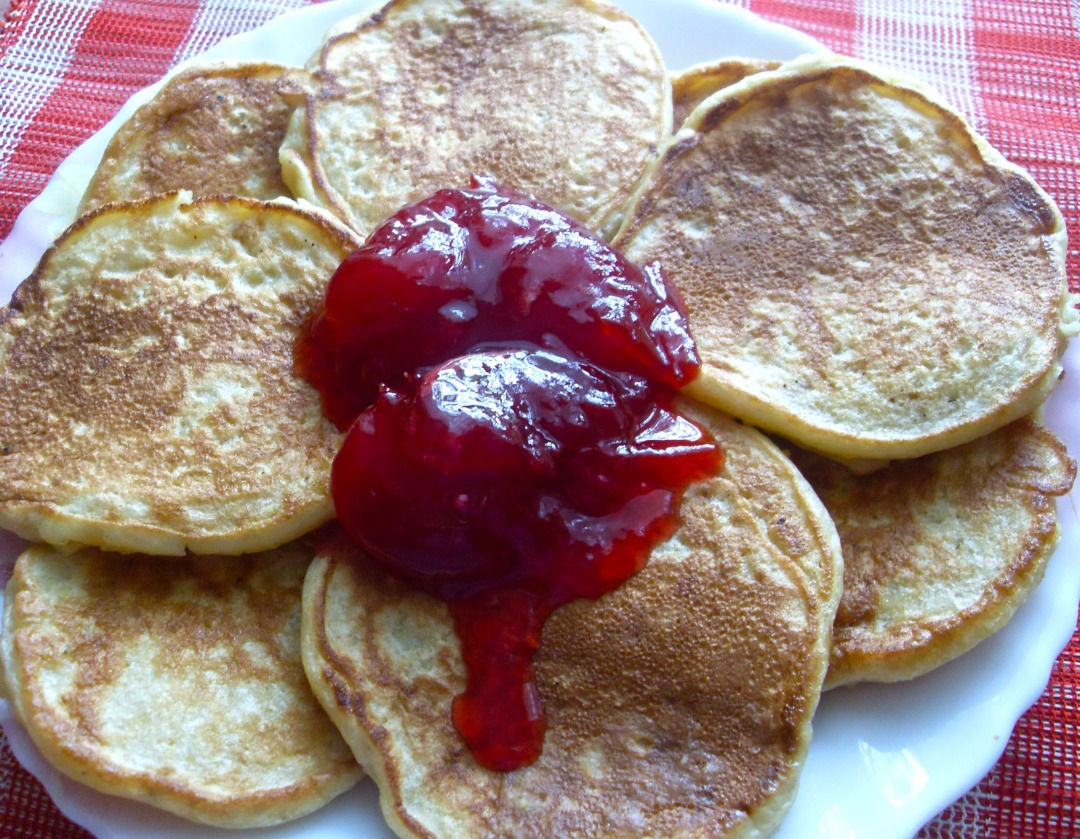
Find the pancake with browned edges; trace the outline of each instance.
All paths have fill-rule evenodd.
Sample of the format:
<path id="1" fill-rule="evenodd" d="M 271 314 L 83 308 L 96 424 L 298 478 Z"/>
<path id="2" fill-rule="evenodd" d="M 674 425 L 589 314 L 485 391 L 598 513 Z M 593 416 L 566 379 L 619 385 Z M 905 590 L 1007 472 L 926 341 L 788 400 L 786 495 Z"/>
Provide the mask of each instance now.
<path id="1" fill-rule="evenodd" d="M 599 230 L 628 200 L 670 128 L 669 84 L 659 51 L 642 27 L 619 9 L 596 0 L 555 0 L 543 3 L 494 0 L 394 0 L 353 29 L 330 36 L 318 56 L 319 87 L 295 114 L 280 156 L 285 179 L 296 195 L 333 211 L 364 235 L 398 207 L 442 188 L 465 186 L 473 174 L 493 176 L 502 185 L 529 193 Z"/>
<path id="2" fill-rule="evenodd" d="M 1006 624 L 1041 579 L 1059 535 L 1054 498 L 1070 491 L 1077 469 L 1055 434 L 1025 418 L 966 445 L 916 459 L 897 462 L 869 475 L 857 476 L 832 461 L 796 450 L 792 456 L 835 520 L 844 553 L 844 589 L 834 628 L 827 686 L 864 681 L 896 681 L 921 675 L 962 654 Z"/>
<path id="3" fill-rule="evenodd" d="M 278 154 L 292 110 L 303 93 L 308 76 L 304 70 L 266 62 L 226 62 L 190 68 L 169 80 L 151 100 L 139 108 L 115 133 L 83 197 L 80 212 L 111 202 L 136 199 L 185 188 L 196 195 L 229 194 L 267 200 L 291 195 L 281 176 Z"/>
<path id="4" fill-rule="evenodd" d="M 460 650 L 447 606 L 383 574 L 355 549 L 328 550 L 314 560 L 305 583 L 302 641 L 304 664 L 316 694 L 380 789 L 383 813 L 399 836 L 759 836 L 775 828 L 790 805 L 810 740 L 810 725 L 827 663 L 830 630 L 841 586 L 839 538 L 820 502 L 786 457 L 758 432 L 709 411 L 690 413 L 710 426 L 727 454 L 722 476 L 692 486 L 683 502 L 681 527 L 674 537 L 654 550 L 647 568 L 598 601 L 579 600 L 557 610 L 547 623 L 535 661 L 538 687 L 549 717 L 543 753 L 533 765 L 504 774 L 483 769 L 473 760 L 451 725 L 451 699 L 465 686 Z"/>
<path id="5" fill-rule="evenodd" d="M 332 517 L 328 470 L 341 436 L 322 416 L 318 394 L 293 372 L 293 345 L 303 323 L 321 299 L 329 276 L 357 242 L 334 222 L 291 204 L 174 194 L 127 204 L 113 204 L 76 222 L 45 255 L 0 317 L 0 524 L 30 540 L 160 554 L 248 552 L 278 546 Z"/>
<path id="6" fill-rule="evenodd" d="M 1066 338 L 1076 332 L 1076 314 L 1067 294 L 1064 269 L 1065 229 L 1058 209 L 1025 172 L 1008 163 L 935 95 L 889 72 L 840 58 L 818 56 L 794 60 L 775 70 L 758 73 L 707 98 L 687 119 L 644 187 L 615 243 L 637 262 L 659 259 L 682 292 L 704 366 L 691 394 L 808 448 L 838 458 L 886 459 L 912 457 L 966 442 L 1029 413 L 1044 400 L 1059 378 Z"/>
<path id="7" fill-rule="evenodd" d="M 672 126 L 677 130 L 693 110 L 707 98 L 721 89 L 757 73 L 778 68 L 783 62 L 774 60 L 733 57 L 694 65 L 671 75 L 673 110 Z"/>
<path id="8" fill-rule="evenodd" d="M 274 551 L 245 557 L 214 556 L 160 561 L 146 556 L 105 554 L 91 548 L 68 555 L 46 546 L 31 547 L 18 560 L 6 590 L 0 648 L 7 696 L 17 717 L 46 758 L 67 775 L 102 792 L 142 801 L 200 822 L 225 827 L 249 827 L 279 823 L 313 811 L 355 783 L 363 774 L 340 736 L 311 693 L 300 660 L 301 585 L 313 551 L 296 543 Z"/>

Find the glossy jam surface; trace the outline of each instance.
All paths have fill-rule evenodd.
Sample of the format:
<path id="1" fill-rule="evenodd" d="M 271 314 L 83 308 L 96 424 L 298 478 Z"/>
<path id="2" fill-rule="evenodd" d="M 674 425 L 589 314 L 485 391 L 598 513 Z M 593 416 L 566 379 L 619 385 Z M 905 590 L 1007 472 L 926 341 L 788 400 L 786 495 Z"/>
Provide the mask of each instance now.
<path id="1" fill-rule="evenodd" d="M 680 300 L 655 264 L 640 270 L 579 223 L 528 197 L 498 190 L 490 181 L 478 181 L 472 190 L 444 190 L 393 215 L 344 261 L 331 279 L 322 309 L 299 348 L 301 372 L 322 392 L 324 413 L 344 430 L 354 417 L 373 402 L 381 386 L 398 387 L 419 369 L 444 362 L 487 342 L 525 341 L 582 356 L 599 365 L 637 374 L 675 389 L 687 383 L 697 372 L 699 361 Z"/>
<path id="2" fill-rule="evenodd" d="M 674 389 L 697 373 L 696 355 L 678 299 L 667 291 L 661 272 L 639 272 L 575 223 L 528 199 L 501 193 L 485 182 L 473 190 L 441 193 L 396 215 L 333 279 L 322 314 L 297 352 L 301 370 L 321 390 L 328 417 L 349 429 L 332 469 L 331 487 L 339 522 L 376 562 L 449 604 L 462 645 L 468 687 L 453 703 L 453 722 L 479 763 L 492 769 L 509 770 L 530 763 L 540 754 L 546 724 L 531 665 L 546 618 L 563 603 L 608 592 L 644 566 L 652 548 L 676 529 L 680 497 L 691 482 L 717 473 L 722 457 L 710 435 L 673 410 Z"/>
<path id="3" fill-rule="evenodd" d="M 614 588 L 644 565 L 653 545 L 674 532 L 681 490 L 691 481 L 713 474 L 718 466 L 716 445 L 702 430 L 670 409 L 669 397 L 638 376 L 615 373 L 541 349 L 506 349 L 469 354 L 427 371 L 407 393 L 385 392 L 352 426 L 332 469 L 332 491 L 343 528 L 387 568 L 451 605 L 468 671 L 468 689 L 455 703 L 454 721 L 482 764 L 506 770 L 538 756 L 544 729 L 530 664 L 544 619 L 554 608 L 578 597 L 596 597 Z"/>

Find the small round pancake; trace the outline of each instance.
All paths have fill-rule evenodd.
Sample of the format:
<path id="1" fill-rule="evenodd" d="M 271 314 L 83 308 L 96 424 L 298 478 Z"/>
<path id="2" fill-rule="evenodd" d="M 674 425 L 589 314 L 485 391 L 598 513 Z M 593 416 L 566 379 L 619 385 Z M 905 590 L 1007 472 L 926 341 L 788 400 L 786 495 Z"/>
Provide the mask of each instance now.
<path id="1" fill-rule="evenodd" d="M 107 554 L 92 548 L 68 555 L 46 546 L 32 547 L 19 557 L 6 591 L 0 647 L 7 693 L 15 714 L 46 758 L 65 774 L 102 792 L 142 801 L 199 822 L 225 827 L 249 827 L 274 824 L 310 813 L 356 783 L 363 772 L 312 694 L 299 659 L 301 588 L 313 550 L 296 543 L 271 552 L 243 557 L 200 557 L 162 561 L 142 556 Z"/>
<path id="2" fill-rule="evenodd" d="M 464 186 L 472 175 L 489 175 L 505 186 L 529 193 L 597 229 L 627 202 L 670 129 L 670 91 L 665 68 L 655 43 L 633 19 L 614 7 L 595 0 L 394 0 L 354 29 L 333 35 L 321 48 L 319 77 L 321 85 L 295 114 L 280 156 L 285 179 L 296 196 L 333 211 L 365 236 L 398 207 L 445 187 Z"/>
<path id="3" fill-rule="evenodd" d="M 1054 498 L 1070 491 L 1077 466 L 1067 455 L 1063 444 L 1048 430 L 1025 418 L 961 447 L 912 460 L 896 462 L 867 476 L 856 476 L 837 463 L 800 451 L 791 455 L 830 512 L 839 532 L 844 555 L 844 589 L 835 624 L 827 687 L 864 681 L 897 681 L 921 675 L 962 654 L 1006 624 L 1041 579 L 1058 536 Z"/>
<path id="4" fill-rule="evenodd" d="M 645 569 L 601 599 L 575 601 L 551 615 L 534 663 L 549 722 L 542 754 L 534 764 L 508 773 L 488 771 L 475 762 L 451 725 L 451 698 L 465 686 L 459 646 L 446 605 L 391 579 L 344 542 L 321 550 L 305 580 L 302 646 L 304 664 L 316 694 L 380 789 L 384 816 L 400 837 L 471 836 L 762 836 L 776 828 L 794 797 L 828 656 L 829 631 L 841 590 L 840 551 L 836 531 L 816 497 L 786 457 L 759 433 L 710 411 L 690 414 L 711 427 L 727 453 L 723 475 L 691 487 L 683 503 L 681 528 L 671 540 L 657 547 Z"/>
<path id="5" fill-rule="evenodd" d="M 778 68 L 782 61 L 735 57 L 693 65 L 671 76 L 673 111 L 672 125 L 677 129 L 699 104 L 716 92 L 754 74 Z"/>
<path id="6" fill-rule="evenodd" d="M 108 206 L 77 221 L 46 254 L 0 315 L 0 524 L 29 540 L 159 554 L 250 552 L 281 545 L 332 517 L 328 470 L 341 436 L 322 415 L 318 394 L 293 372 L 293 344 L 306 318 L 321 300 L 330 275 L 357 242 L 334 222 L 290 204 L 235 198 L 201 198 L 176 194 Z"/>
<path id="7" fill-rule="evenodd" d="M 1064 273 L 1065 231 L 1060 212 L 1027 174 L 1007 162 L 934 95 L 891 73 L 833 56 L 796 58 L 774 71 L 758 73 L 713 95 L 694 111 L 668 147 L 615 241 L 637 263 L 659 259 L 683 295 L 703 362 L 702 375 L 690 386 L 692 395 L 820 453 L 839 458 L 873 460 L 912 457 L 964 443 L 1035 410 L 1058 381 L 1066 340 L 1077 328 Z"/>
<path id="8" fill-rule="evenodd" d="M 109 202 L 133 200 L 185 188 L 196 195 L 230 194 L 266 200 L 291 195 L 281 176 L 278 153 L 294 105 L 301 99 L 308 76 L 303 70 L 265 62 L 225 62 L 188 69 L 167 82 L 151 101 L 142 106 L 115 133 L 82 199 L 80 213 Z"/>

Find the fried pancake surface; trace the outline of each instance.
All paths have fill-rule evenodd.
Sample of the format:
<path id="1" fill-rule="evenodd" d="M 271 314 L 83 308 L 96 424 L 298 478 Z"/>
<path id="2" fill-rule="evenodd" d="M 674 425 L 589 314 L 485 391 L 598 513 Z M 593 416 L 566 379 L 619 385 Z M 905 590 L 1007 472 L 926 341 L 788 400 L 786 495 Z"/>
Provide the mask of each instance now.
<path id="1" fill-rule="evenodd" d="M 956 657 L 1004 626 L 1042 578 L 1058 536 L 1054 497 L 1066 494 L 1075 480 L 1076 466 L 1055 434 L 1025 418 L 963 446 L 913 460 L 899 461 L 869 475 L 855 476 L 839 464 L 801 451 L 791 452 L 794 460 L 815 489 L 836 523 L 844 553 L 844 589 L 833 632 L 833 645 L 826 685 L 831 686 L 862 681 L 896 681 L 921 675 Z"/>
<path id="2" fill-rule="evenodd" d="M 30 540 L 160 554 L 248 552 L 277 546 L 332 517 L 328 469 L 341 435 L 323 418 L 317 393 L 293 373 L 293 343 L 304 320 L 321 299 L 329 276 L 356 242 L 334 223 L 289 204 L 177 195 L 109 206 L 78 221 L 52 246 L 0 316 L 0 524 Z"/>
<path id="3" fill-rule="evenodd" d="M 109 202 L 137 199 L 181 189 L 190 190 L 194 195 L 229 194 L 267 200 L 291 194 L 282 179 L 278 153 L 294 104 L 302 95 L 307 76 L 303 70 L 265 62 L 225 62 L 188 69 L 167 82 L 151 101 L 140 107 L 112 138 L 81 202 L 80 213 Z"/>
<path id="4" fill-rule="evenodd" d="M 775 60 L 744 58 L 728 58 L 717 61 L 707 62 L 692 66 L 671 75 L 673 110 L 672 126 L 677 130 L 693 110 L 712 94 L 751 75 L 778 68 L 783 62 Z"/>
<path id="5" fill-rule="evenodd" d="M 211 556 L 163 561 L 143 556 L 108 554 L 89 548 L 69 555 L 46 546 L 31 547 L 19 558 L 6 591 L 0 647 L 7 693 L 17 716 L 43 754 L 62 772 L 103 792 L 146 802 L 193 820 L 223 827 L 248 827 L 273 824 L 312 812 L 363 777 L 350 751 L 311 693 L 299 658 L 301 585 L 313 552 L 296 542 L 274 551 L 242 557 Z"/>
<path id="6" fill-rule="evenodd" d="M 1007 162 L 932 94 L 884 71 L 833 56 L 800 58 L 715 93 L 689 116 L 644 187 L 615 243 L 637 262 L 659 259 L 682 292 L 703 361 L 702 375 L 690 386 L 693 395 L 813 450 L 838 458 L 873 459 L 911 457 L 966 442 L 1031 412 L 1057 383 L 1067 337 L 1076 333 L 1076 313 L 1067 294 L 1064 270 L 1065 231 L 1059 211 L 1028 175 Z"/>
<path id="7" fill-rule="evenodd" d="M 326 549 L 313 563 L 305 583 L 302 649 L 305 667 L 317 695 L 379 787 L 387 821 L 400 836 L 759 836 L 778 825 L 794 796 L 828 655 L 829 630 L 838 599 L 841 574 L 838 538 L 826 512 L 790 462 L 760 433 L 706 410 L 695 417 L 710 424 L 727 453 L 723 475 L 692 487 L 683 504 L 683 523 L 677 535 L 654 551 L 647 568 L 613 592 L 595 601 L 577 601 L 556 611 L 547 624 L 534 665 L 549 719 L 543 754 L 533 765 L 505 774 L 485 770 L 473 760 L 450 723 L 451 698 L 465 686 L 460 651 L 447 606 L 381 573 L 354 548 Z"/>
<path id="8" fill-rule="evenodd" d="M 354 29 L 331 36 L 321 50 L 318 75 L 322 85 L 295 114 L 280 156 L 285 178 L 295 195 L 332 210 L 365 236 L 398 207 L 442 188 L 466 186 L 471 175 L 491 175 L 503 185 L 529 193 L 597 229 L 628 200 L 670 127 L 669 83 L 657 47 L 641 27 L 624 12 L 596 0 L 521 1 L 515 0 L 395 0 Z"/>

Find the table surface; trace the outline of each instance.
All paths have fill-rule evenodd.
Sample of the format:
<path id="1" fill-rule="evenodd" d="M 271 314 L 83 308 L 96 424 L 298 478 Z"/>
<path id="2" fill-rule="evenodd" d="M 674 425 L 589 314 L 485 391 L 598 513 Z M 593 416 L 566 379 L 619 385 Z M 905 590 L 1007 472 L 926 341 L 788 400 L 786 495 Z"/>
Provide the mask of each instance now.
<path id="1" fill-rule="evenodd" d="M 837 51 L 886 64 L 918 76 L 939 89 L 1006 156 L 1029 169 L 1061 206 L 1072 242 L 1080 242 L 1080 163 L 1076 158 L 1080 124 L 1074 104 L 1080 100 L 1080 5 L 1064 0 L 742 0 L 737 4 L 769 19 L 803 30 Z M 231 34 L 257 26 L 279 12 L 305 5 L 308 0 L 201 0 L 0 0 L 4 21 L 0 31 L 0 240 L 8 234 L 18 212 L 37 194 L 62 158 L 113 115 L 130 94 L 158 79 L 171 65 Z M 1080 719 L 1080 635 L 1075 635 L 1055 665 L 1044 695 L 1020 720 L 999 761 L 979 785 L 922 829 L 919 838 L 1080 836 L 1077 732 Z M 88 834 L 62 817 L 34 778 L 22 770 L 0 738 L 0 836 L 52 839 L 84 839 Z M 1074 244 L 1067 254 L 1071 289 L 1080 290 L 1080 254 Z"/>

